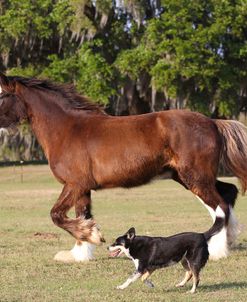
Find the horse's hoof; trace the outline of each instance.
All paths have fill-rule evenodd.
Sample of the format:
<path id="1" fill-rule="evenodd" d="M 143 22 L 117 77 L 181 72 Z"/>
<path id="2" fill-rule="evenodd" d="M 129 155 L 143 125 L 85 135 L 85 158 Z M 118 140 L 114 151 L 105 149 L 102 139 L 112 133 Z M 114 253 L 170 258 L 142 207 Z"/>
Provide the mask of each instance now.
<path id="1" fill-rule="evenodd" d="M 65 251 L 61 251 L 59 252 L 55 255 L 54 260 L 62 262 L 85 262 L 89 261 L 93 259 L 93 251 L 95 247 L 95 246 L 90 243 L 86 242 L 77 242 L 72 250 Z"/>
<path id="2" fill-rule="evenodd" d="M 57 261 L 66 263 L 71 262 L 77 262 L 74 256 L 70 250 L 65 250 L 67 251 L 60 251 L 54 256 L 54 260 Z"/>

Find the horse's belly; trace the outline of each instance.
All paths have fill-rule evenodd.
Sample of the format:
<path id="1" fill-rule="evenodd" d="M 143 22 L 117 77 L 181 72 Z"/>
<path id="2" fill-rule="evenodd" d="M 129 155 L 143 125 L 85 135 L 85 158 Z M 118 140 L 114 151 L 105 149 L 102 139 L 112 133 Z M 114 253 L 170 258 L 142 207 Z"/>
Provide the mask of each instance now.
<path id="1" fill-rule="evenodd" d="M 164 168 L 163 162 L 159 158 L 155 160 L 138 161 L 138 160 L 130 162 L 126 160 L 119 163 L 115 165 L 108 165 L 104 166 L 95 173 L 94 172 L 94 177 L 99 186 L 103 188 L 116 187 L 131 187 L 138 186 L 144 184 L 148 182 L 154 178 L 161 175 Z"/>

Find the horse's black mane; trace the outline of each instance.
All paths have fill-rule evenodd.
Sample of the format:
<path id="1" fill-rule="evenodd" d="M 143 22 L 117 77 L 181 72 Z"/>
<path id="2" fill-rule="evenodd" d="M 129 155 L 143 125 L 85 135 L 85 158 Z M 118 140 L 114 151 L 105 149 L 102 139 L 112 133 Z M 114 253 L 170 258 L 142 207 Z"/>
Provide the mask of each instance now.
<path id="1" fill-rule="evenodd" d="M 20 83 L 27 87 L 33 87 L 39 89 L 43 89 L 52 91 L 59 94 L 64 98 L 66 102 L 66 106 L 68 109 L 83 110 L 92 111 L 98 113 L 104 114 L 103 107 L 98 104 L 93 102 L 88 98 L 77 93 L 73 84 L 62 84 L 54 83 L 48 80 L 44 80 L 35 78 L 28 78 L 16 76 L 8 76 L 8 80 Z"/>

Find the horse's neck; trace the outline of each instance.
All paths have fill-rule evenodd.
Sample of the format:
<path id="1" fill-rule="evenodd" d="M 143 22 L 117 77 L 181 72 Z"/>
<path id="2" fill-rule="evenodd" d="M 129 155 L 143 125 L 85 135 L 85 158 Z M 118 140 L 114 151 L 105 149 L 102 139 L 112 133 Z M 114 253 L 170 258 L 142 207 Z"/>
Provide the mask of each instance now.
<path id="1" fill-rule="evenodd" d="M 51 153 L 55 146 L 62 143 L 58 140 L 62 140 L 63 136 L 64 129 L 67 124 L 68 116 L 61 107 L 57 104 L 48 100 L 50 99 L 41 99 L 40 97 L 35 99 L 35 101 L 29 102 L 27 101 L 29 116 L 30 123 L 33 131 L 36 137 L 43 149 L 48 160 L 50 159 Z"/>
<path id="2" fill-rule="evenodd" d="M 39 143 L 42 147 L 47 158 L 50 159 L 51 153 L 52 148 L 57 145 L 60 145 L 60 141 L 63 136 L 60 134 L 63 133 L 63 129 L 59 129 L 59 124 L 56 124 L 56 121 L 53 121 L 48 118 L 50 117 L 37 117 L 32 119 L 31 126 L 34 133 Z M 61 122 L 62 124 L 62 119 Z"/>

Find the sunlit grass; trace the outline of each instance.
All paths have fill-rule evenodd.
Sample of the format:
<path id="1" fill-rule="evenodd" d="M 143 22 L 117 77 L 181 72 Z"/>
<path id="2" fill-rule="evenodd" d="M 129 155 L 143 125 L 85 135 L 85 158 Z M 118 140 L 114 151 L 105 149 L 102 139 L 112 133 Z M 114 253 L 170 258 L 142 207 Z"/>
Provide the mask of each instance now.
<path id="1" fill-rule="evenodd" d="M 153 274 L 152 278 L 155 288 L 149 289 L 139 281 L 123 291 L 115 290 L 116 286 L 120 284 L 135 270 L 131 261 L 124 258 L 114 259 L 109 259 L 106 248 L 116 237 L 124 233 L 130 226 L 135 226 L 138 234 L 160 235 L 165 236 L 184 231 L 205 231 L 212 223 L 208 213 L 191 193 L 172 181 L 158 181 L 151 184 L 130 190 L 116 189 L 94 192 L 92 196 L 93 200 L 93 210 L 95 218 L 100 225 L 107 241 L 105 245 L 96 249 L 96 260 L 89 263 L 65 264 L 53 262 L 53 258 L 57 251 L 72 248 L 74 241 L 67 233 L 53 225 L 49 213 L 61 190 L 61 185 L 56 182 L 46 166 L 36 166 L 32 167 L 24 167 L 22 173 L 20 168 L 0 168 L 0 266 L 1 270 L 0 279 L 0 301 L 134 301 L 246 301 L 247 279 L 247 230 L 244 228 L 238 240 L 237 245 L 228 258 L 215 262 L 209 262 L 201 274 L 201 283 L 197 293 L 193 296 L 186 293 L 191 285 L 184 289 L 178 289 L 173 286 L 183 277 L 184 272 L 180 265 L 157 271 Z M 247 198 L 240 195 L 236 207 L 236 214 L 239 220 L 244 225 L 247 221 Z M 21 184 L 21 172 L 23 179 Z M 235 182 L 235 179 L 227 179 Z"/>

